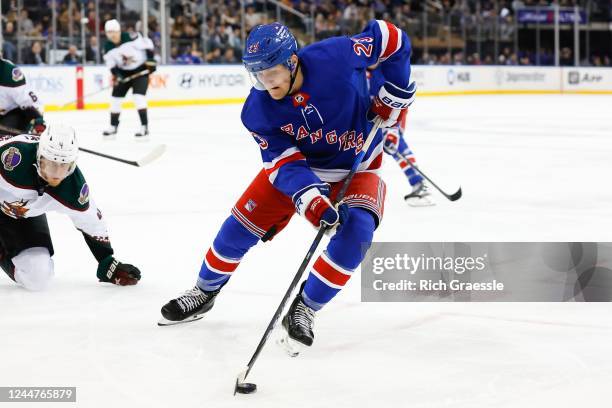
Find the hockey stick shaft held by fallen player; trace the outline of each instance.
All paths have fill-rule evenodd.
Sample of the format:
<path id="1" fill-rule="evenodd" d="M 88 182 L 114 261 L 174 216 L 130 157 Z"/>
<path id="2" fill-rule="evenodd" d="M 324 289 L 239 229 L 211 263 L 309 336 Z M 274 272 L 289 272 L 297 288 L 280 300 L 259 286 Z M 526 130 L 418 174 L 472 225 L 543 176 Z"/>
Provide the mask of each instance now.
<path id="1" fill-rule="evenodd" d="M 79 150 L 94 155 L 105 158 L 137 167 L 141 167 L 151 162 L 161 156 L 164 152 L 166 148 L 165 145 L 159 145 L 143 158 L 137 161 L 125 159 L 103 153 L 88 149 L 79 147 Z"/>
<path id="2" fill-rule="evenodd" d="M 236 387 L 245 380 L 255 363 L 259 355 L 273 330 L 289 299 L 294 290 L 300 282 L 301 278 L 325 233 L 328 226 L 321 226 L 307 253 L 280 304 L 276 310 L 261 339 L 245 370 L 240 373 L 236 382 Z M 354 163 L 341 188 L 336 197 L 336 202 L 340 202 L 344 196 L 358 168 L 369 149 L 371 144 L 374 139 L 382 121 L 378 117 L 368 135 L 360 152 L 357 156 Z"/>
<path id="3" fill-rule="evenodd" d="M 156 159 L 164 153 L 165 149 L 165 145 L 159 145 L 143 158 L 137 161 L 129 160 L 110 155 L 96 151 L 85 148 L 79 147 L 79 150 L 87 153 L 119 162 L 138 167 L 141 167 L 151 162 Z M 14 136 L 24 134 L 28 134 L 24 132 L 17 129 L 5 126 L 0 124 L 0 132 Z"/>
<path id="4" fill-rule="evenodd" d="M 126 83 L 132 80 L 145 75 L 149 74 L 149 70 L 143 70 L 117 81 L 121 83 Z M 98 90 L 85 95 L 81 98 L 87 98 L 96 95 L 113 87 L 115 85 L 112 83 L 103 87 Z M 64 109 L 71 105 L 75 104 L 79 99 L 75 99 L 62 105 L 60 109 Z"/>

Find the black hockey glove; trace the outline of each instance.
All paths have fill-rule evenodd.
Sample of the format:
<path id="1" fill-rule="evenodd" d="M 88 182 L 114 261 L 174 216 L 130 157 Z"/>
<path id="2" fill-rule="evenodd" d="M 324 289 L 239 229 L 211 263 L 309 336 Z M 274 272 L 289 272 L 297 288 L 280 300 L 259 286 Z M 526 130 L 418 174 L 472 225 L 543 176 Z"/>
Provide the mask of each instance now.
<path id="1" fill-rule="evenodd" d="M 111 256 L 108 256 L 100 262 L 97 271 L 97 276 L 101 282 L 109 282 L 121 286 L 136 285 L 141 278 L 141 274 L 138 268 L 130 264 L 125 264 L 121 263 Z"/>

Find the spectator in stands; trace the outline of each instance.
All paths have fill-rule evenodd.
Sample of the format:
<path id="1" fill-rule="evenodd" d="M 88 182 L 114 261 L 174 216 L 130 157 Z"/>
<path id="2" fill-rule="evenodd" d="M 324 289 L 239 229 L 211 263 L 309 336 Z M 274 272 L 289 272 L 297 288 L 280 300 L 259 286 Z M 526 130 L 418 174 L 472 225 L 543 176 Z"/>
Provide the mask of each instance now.
<path id="1" fill-rule="evenodd" d="M 234 54 L 238 60 L 241 60 L 243 47 L 241 36 L 241 32 L 239 27 L 235 27 L 229 36 L 227 46 L 234 48 Z"/>
<path id="2" fill-rule="evenodd" d="M 9 21 L 4 28 L 5 30 L 3 34 L 3 40 L 2 51 L 3 57 L 14 62 L 16 57 L 17 52 L 17 48 L 14 43 L 15 39 L 15 35 L 14 24 L 13 22 Z"/>
<path id="3" fill-rule="evenodd" d="M 25 53 L 24 60 L 24 64 L 41 65 L 45 64 L 45 54 L 41 44 L 39 41 L 34 41 L 29 49 Z"/>
<path id="4" fill-rule="evenodd" d="M 77 47 L 74 45 L 70 45 L 68 51 L 68 53 L 64 56 L 63 60 L 63 64 L 70 65 L 75 65 L 79 64 L 81 60 L 78 54 L 77 53 Z"/>
<path id="5" fill-rule="evenodd" d="M 34 25 L 33 21 L 29 18 L 29 15 L 28 10 L 24 9 L 21 12 L 19 20 L 19 35 L 26 36 L 32 35 L 31 34 L 34 29 Z"/>
<path id="6" fill-rule="evenodd" d="M 231 64 L 238 63 L 239 61 L 235 54 L 234 49 L 232 48 L 227 48 L 224 53 L 219 62 L 225 64 Z"/>
<path id="7" fill-rule="evenodd" d="M 255 26 L 261 24 L 263 22 L 261 14 L 255 12 L 255 8 L 252 6 L 248 6 L 246 9 L 246 13 L 244 17 L 245 19 L 246 30 L 249 31 Z"/>
<path id="8" fill-rule="evenodd" d="M 574 64 L 573 54 L 572 50 L 568 47 L 564 47 L 561 49 L 560 56 L 560 65 L 563 66 L 573 66 Z"/>
<path id="9" fill-rule="evenodd" d="M 221 59 L 221 50 L 220 48 L 216 48 L 210 52 L 206 55 L 206 61 L 209 63 L 219 63 Z"/>
<path id="10" fill-rule="evenodd" d="M 89 42 L 87 47 L 86 48 L 86 62 L 97 62 L 97 56 L 100 55 L 100 50 L 98 44 L 97 37 L 94 35 L 89 38 Z M 99 56 L 100 60 L 101 62 L 101 56 L 100 58 Z"/>
<path id="11" fill-rule="evenodd" d="M 95 33 L 96 28 L 96 24 L 100 25 L 101 31 L 103 31 L 103 27 L 100 24 L 100 23 L 96 17 L 95 10 L 89 10 L 87 13 L 88 20 L 87 25 L 87 30 L 91 33 Z M 91 4 L 93 3 L 88 3 Z"/>
<path id="12" fill-rule="evenodd" d="M 202 58 L 201 58 L 199 53 L 192 44 L 190 44 L 183 48 L 183 52 L 176 57 L 176 64 L 185 64 L 189 65 L 196 64 L 202 64 L 203 62 Z"/>
<path id="13" fill-rule="evenodd" d="M 516 53 L 512 53 L 509 59 L 506 64 L 507 65 L 512 65 L 514 66 L 519 65 L 518 62 L 518 58 Z"/>

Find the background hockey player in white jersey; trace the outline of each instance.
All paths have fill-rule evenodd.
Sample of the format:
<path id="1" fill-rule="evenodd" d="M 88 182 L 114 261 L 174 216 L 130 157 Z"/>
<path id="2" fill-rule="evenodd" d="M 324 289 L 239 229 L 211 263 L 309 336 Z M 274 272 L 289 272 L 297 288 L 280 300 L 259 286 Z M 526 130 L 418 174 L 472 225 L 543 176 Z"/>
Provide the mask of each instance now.
<path id="1" fill-rule="evenodd" d="M 10 61 L 5 59 L 0 58 L 0 125 L 19 130 L 25 133 L 39 134 L 43 132 L 45 128 L 42 112 L 41 102 L 26 79 L 22 71 Z"/>
<path id="2" fill-rule="evenodd" d="M 91 199 L 88 185 L 76 164 L 78 152 L 78 146 L 74 129 L 60 124 L 50 124 L 41 136 L 24 135 L 0 138 L 0 265 L 10 278 L 30 290 L 43 290 L 55 273 L 52 258 L 54 251 L 45 212 L 54 211 L 68 215 L 77 229 L 82 232 L 86 242 L 98 263 L 97 276 L 100 281 L 121 285 L 134 285 L 140 280 L 140 271 L 132 265 L 118 262 L 114 257 L 105 222 L 100 211 Z"/>
<path id="3" fill-rule="evenodd" d="M 102 133 L 106 138 L 113 139 L 117 133 L 121 111 L 121 104 L 128 91 L 132 89 L 134 101 L 139 115 L 141 127 L 135 134 L 136 139 L 145 140 L 149 134 L 148 123 L 146 94 L 147 90 L 149 74 L 156 70 L 156 62 L 154 58 L 154 46 L 151 40 L 137 33 L 122 32 L 118 21 L 113 19 L 105 22 L 105 32 L 107 39 L 104 48 L 104 58 L 106 66 L 110 69 L 113 77 L 113 87 L 111 100 L 110 119 L 111 127 Z"/>

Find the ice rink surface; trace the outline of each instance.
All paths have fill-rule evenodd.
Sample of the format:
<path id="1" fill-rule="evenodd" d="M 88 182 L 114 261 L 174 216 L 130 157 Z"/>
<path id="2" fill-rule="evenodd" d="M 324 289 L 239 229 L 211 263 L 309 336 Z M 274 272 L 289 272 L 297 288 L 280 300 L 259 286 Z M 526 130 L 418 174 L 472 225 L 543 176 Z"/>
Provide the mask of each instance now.
<path id="1" fill-rule="evenodd" d="M 102 142 L 100 132 L 108 123 L 107 111 L 48 113 L 48 121 L 65 121 L 77 128 L 82 146 L 137 159 L 160 142 L 169 146 L 165 156 L 145 168 L 135 168 L 82 153 L 79 164 L 89 182 L 92 194 L 108 222 L 117 259 L 140 266 L 144 276 L 139 286 L 126 288 L 96 282 L 94 258 L 68 218 L 51 213 L 49 219 L 55 246 L 56 278 L 45 293 L 27 293 L 0 273 L 0 386 L 76 386 L 78 407 L 411 407 L 608 407 L 612 396 L 612 323 L 609 303 L 360 303 L 359 274 L 316 319 L 314 346 L 295 359 L 289 358 L 271 341 L 248 379 L 259 385 L 257 394 L 232 397 L 234 378 L 245 365 L 316 232 L 297 216 L 280 236 L 253 249 L 203 321 L 163 329 L 156 326 L 161 305 L 193 285 L 204 254 L 234 202 L 261 166 L 257 145 L 241 126 L 238 105 L 150 109 L 152 140 L 147 144 L 133 142 L 138 119 L 134 110 L 124 112 L 118 141 Z M 420 98 L 409 115 L 408 140 L 425 172 L 449 191 L 462 185 L 465 197 L 453 204 L 436 195 L 437 207 L 409 208 L 402 199 L 409 187 L 395 163 L 387 158 L 382 174 L 388 185 L 385 218 L 374 239 L 378 241 L 612 241 L 612 220 L 610 96 L 508 96 Z"/>

